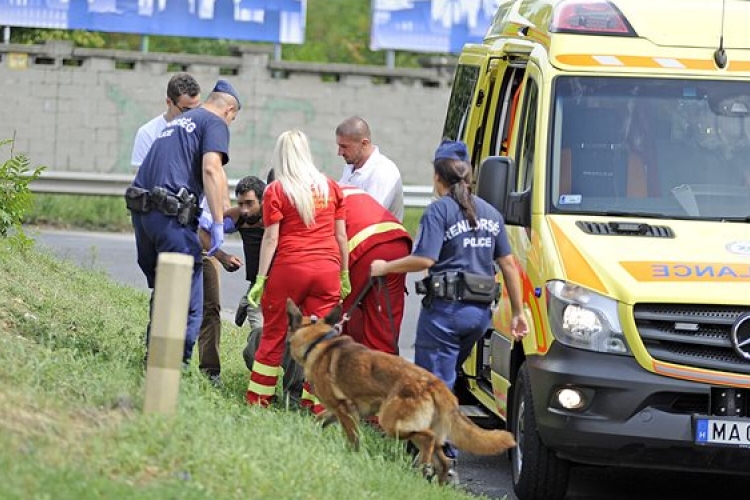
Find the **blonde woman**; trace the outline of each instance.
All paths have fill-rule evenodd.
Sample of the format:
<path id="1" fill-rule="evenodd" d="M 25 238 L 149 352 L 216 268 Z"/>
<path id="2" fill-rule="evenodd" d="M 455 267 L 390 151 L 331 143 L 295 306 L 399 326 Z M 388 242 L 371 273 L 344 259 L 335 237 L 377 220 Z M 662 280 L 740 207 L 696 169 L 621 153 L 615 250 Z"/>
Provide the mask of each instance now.
<path id="1" fill-rule="evenodd" d="M 246 398 L 247 404 L 267 406 L 273 398 L 284 352 L 287 329 L 286 300 L 290 297 L 306 315 L 323 316 L 351 291 L 348 272 L 348 250 L 345 223 L 344 197 L 338 184 L 324 175 L 314 165 L 307 137 L 300 130 L 292 130 L 281 133 L 276 144 L 273 161 L 275 180 L 268 185 L 263 197 L 263 219 L 265 230 L 261 245 L 259 268 L 256 282 L 248 294 L 249 304 L 261 304 L 264 320 L 264 329 L 253 363 Z M 306 385 L 302 397 L 302 404 L 317 414 L 323 410 Z"/>

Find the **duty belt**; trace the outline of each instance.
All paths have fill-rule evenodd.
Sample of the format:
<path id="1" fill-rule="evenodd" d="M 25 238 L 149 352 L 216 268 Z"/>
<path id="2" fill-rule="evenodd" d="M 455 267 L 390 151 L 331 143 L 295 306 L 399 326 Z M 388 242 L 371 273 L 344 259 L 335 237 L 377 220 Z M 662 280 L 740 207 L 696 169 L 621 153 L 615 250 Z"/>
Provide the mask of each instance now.
<path id="1" fill-rule="evenodd" d="M 195 195 L 191 194 L 185 188 L 181 188 L 177 195 L 168 192 L 165 188 L 158 186 L 148 190 L 132 186 L 126 188 L 125 197 L 126 205 L 129 210 L 138 213 L 147 213 L 153 210 L 156 210 L 168 216 L 176 217 L 181 225 L 188 226 L 195 223 L 195 219 L 199 214 L 199 209 Z"/>
<path id="2" fill-rule="evenodd" d="M 428 308 L 432 303 L 433 299 L 437 298 L 448 301 L 458 301 L 481 304 L 492 304 L 498 297 L 499 288 L 493 276 L 488 276 L 456 271 L 430 275 L 415 283 L 417 294 L 425 295 L 421 303 Z"/>

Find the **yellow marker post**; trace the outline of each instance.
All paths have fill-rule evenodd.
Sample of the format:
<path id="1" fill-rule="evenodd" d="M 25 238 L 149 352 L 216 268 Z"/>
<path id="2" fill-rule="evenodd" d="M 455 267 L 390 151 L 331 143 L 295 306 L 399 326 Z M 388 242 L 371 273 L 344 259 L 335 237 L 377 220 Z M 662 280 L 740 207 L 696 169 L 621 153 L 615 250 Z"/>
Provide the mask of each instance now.
<path id="1" fill-rule="evenodd" d="M 152 319 L 147 361 L 144 412 L 151 413 L 173 414 L 177 403 L 189 303 L 194 260 L 192 256 L 176 253 L 161 253 L 158 258 Z"/>

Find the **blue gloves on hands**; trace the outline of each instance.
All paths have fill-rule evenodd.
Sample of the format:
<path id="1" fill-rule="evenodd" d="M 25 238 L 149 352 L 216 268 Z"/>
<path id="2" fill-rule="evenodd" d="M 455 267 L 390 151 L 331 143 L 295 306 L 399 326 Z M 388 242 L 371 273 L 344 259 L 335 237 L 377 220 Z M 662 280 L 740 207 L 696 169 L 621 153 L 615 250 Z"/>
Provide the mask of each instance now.
<path id="1" fill-rule="evenodd" d="M 225 234 L 229 234 L 234 232 L 238 230 L 237 229 L 234 222 L 231 217 L 227 216 L 225 216 L 223 222 L 224 232 Z"/>
<path id="2" fill-rule="evenodd" d="M 211 228 L 214 222 L 212 217 L 206 212 L 201 214 L 198 220 L 198 224 L 200 228 L 209 233 L 211 232 Z M 228 234 L 237 231 L 235 224 L 231 217 L 225 216 L 223 221 L 224 233 Z"/>
<path id="3" fill-rule="evenodd" d="M 224 225 L 221 223 L 212 223 L 210 228 L 211 240 L 211 247 L 207 254 L 209 256 L 213 256 L 220 248 L 224 241 Z"/>
<path id="4" fill-rule="evenodd" d="M 213 223 L 213 218 L 204 211 L 199 217 L 198 222 L 199 228 L 209 233 L 211 232 L 211 227 Z"/>

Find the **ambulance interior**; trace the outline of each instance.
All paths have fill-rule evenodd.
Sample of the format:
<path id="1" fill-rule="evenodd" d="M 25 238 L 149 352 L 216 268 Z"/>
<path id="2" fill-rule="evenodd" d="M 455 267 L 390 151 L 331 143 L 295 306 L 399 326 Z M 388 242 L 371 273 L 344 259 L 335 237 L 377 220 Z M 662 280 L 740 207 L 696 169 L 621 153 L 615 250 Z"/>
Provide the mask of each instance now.
<path id="1" fill-rule="evenodd" d="M 743 82 L 696 80 L 561 76 L 556 81 L 551 136 L 550 172 L 551 192 L 551 212 L 621 215 L 720 220 L 750 220 L 750 84 Z"/>

